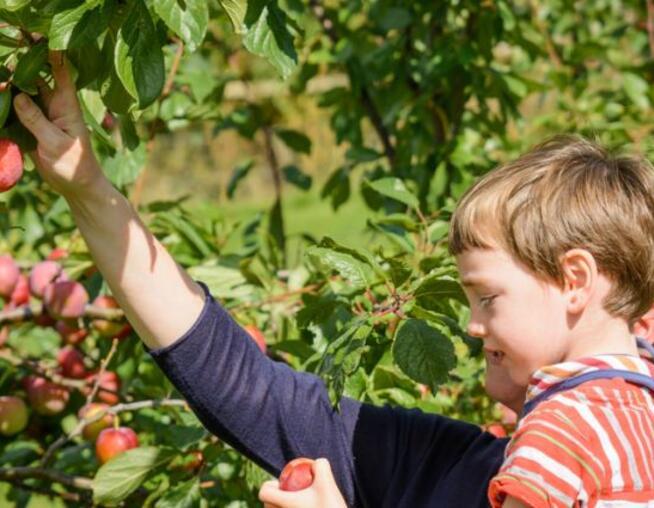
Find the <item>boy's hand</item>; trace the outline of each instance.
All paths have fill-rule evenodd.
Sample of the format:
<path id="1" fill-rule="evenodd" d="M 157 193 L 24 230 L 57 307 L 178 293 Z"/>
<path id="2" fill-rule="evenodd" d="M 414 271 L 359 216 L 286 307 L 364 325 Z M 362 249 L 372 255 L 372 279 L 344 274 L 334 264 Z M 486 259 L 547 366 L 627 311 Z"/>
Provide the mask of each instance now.
<path id="1" fill-rule="evenodd" d="M 38 87 L 45 109 L 45 115 L 41 110 L 25 93 L 18 94 L 14 100 L 14 106 L 18 117 L 23 124 L 36 138 L 38 143 L 36 151 L 30 154 L 44 180 L 65 197 L 69 197 L 82 194 L 86 188 L 90 188 L 98 179 L 104 176 L 92 150 L 88 131 L 86 127 L 73 83 L 62 52 L 51 52 L 49 58 L 55 82 L 54 90 L 44 83 Z"/>
<path id="2" fill-rule="evenodd" d="M 314 461 L 313 466 L 314 480 L 311 486 L 303 490 L 292 492 L 283 491 L 279 489 L 279 482 L 275 480 L 262 483 L 259 493 L 259 498 L 264 504 L 264 508 L 348 508 L 335 481 L 328 459 L 321 458 Z"/>

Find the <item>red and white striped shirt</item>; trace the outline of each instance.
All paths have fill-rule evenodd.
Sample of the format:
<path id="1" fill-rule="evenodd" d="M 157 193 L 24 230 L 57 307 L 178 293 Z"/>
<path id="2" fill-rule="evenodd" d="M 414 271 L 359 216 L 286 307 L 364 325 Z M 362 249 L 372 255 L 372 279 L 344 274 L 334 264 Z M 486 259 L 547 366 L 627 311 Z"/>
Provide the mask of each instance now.
<path id="1" fill-rule="evenodd" d="M 531 507 L 654 508 L 654 392 L 616 378 L 589 381 L 569 390 L 559 392 L 537 405 L 535 409 L 519 422 L 517 429 L 506 449 L 504 462 L 498 474 L 490 482 L 488 493 L 491 506 L 500 508 L 508 494 Z M 600 355 L 545 367 L 533 374 L 527 394 L 527 401 L 568 378 L 601 369 L 624 370 L 654 376 L 654 364 L 644 351 L 640 358 L 629 355 Z"/>

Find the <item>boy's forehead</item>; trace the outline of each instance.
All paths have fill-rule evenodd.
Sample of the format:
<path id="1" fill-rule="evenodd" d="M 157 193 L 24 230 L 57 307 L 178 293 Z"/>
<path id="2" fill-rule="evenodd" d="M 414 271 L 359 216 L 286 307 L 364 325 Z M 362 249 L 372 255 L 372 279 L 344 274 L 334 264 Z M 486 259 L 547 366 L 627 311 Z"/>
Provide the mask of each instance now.
<path id="1" fill-rule="evenodd" d="M 456 256 L 457 265 L 462 284 L 463 286 L 468 287 L 487 284 L 494 281 L 500 275 L 500 271 L 508 265 L 512 265 L 510 256 L 502 251 L 497 249 L 480 249 L 476 248 L 467 250 Z"/>

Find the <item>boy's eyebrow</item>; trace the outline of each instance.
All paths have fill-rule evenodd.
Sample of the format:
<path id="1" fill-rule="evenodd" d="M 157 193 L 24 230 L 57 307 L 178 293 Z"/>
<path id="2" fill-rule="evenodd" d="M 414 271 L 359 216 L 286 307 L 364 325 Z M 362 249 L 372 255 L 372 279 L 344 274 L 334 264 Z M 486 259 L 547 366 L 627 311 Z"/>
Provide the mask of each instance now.
<path id="1" fill-rule="evenodd" d="M 488 282 L 482 279 L 469 278 L 465 278 L 461 280 L 461 282 L 464 287 L 468 287 L 484 285 L 488 285 Z"/>

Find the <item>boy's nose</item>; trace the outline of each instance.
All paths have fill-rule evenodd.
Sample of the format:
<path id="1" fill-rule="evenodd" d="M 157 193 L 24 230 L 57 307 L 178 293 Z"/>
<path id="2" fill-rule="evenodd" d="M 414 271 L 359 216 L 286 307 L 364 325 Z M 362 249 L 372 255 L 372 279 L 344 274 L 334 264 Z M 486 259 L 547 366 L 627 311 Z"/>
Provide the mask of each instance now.
<path id="1" fill-rule="evenodd" d="M 484 325 L 477 321 L 471 319 L 468 324 L 466 330 L 468 335 L 482 339 L 486 337 L 486 330 Z"/>

